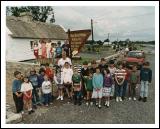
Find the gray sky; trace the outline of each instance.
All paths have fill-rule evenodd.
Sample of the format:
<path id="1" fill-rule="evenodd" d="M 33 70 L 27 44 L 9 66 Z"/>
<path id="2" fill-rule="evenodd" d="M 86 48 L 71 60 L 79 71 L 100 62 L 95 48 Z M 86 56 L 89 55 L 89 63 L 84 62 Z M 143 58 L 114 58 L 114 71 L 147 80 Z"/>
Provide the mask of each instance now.
<path id="1" fill-rule="evenodd" d="M 124 40 L 128 38 L 132 40 L 145 40 L 143 41 L 155 40 L 155 8 L 152 6 L 67 6 L 57 6 L 55 7 L 54 8 L 55 14 L 56 24 L 61 24 L 66 30 L 70 28 L 71 30 L 86 29 L 90 29 L 90 22 L 91 18 L 93 19 L 94 23 L 94 34 L 95 40 L 102 40 L 102 41 L 107 38 L 108 33 L 110 33 L 110 40 L 112 41 L 117 40 L 117 36 L 119 41 L 120 40 Z"/>

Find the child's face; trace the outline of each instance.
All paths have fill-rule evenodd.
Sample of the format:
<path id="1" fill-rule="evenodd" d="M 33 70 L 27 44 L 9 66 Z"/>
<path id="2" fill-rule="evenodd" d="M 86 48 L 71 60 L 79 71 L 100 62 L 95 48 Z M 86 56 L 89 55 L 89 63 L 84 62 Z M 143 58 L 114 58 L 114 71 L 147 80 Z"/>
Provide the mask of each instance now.
<path id="1" fill-rule="evenodd" d="M 87 65 L 83 65 L 84 68 L 87 68 L 89 66 Z"/>
<path id="2" fill-rule="evenodd" d="M 46 76 L 44 76 L 44 80 L 47 81 L 48 81 L 48 77 Z"/>
<path id="3" fill-rule="evenodd" d="M 106 64 L 106 61 L 102 61 L 102 64 Z"/>
<path id="4" fill-rule="evenodd" d="M 91 74 L 90 72 L 89 77 L 92 77 L 92 73 Z"/>
<path id="5" fill-rule="evenodd" d="M 137 69 L 137 67 L 135 65 L 133 68 L 133 71 L 136 71 Z"/>
<path id="6" fill-rule="evenodd" d="M 96 69 L 96 73 L 100 73 L 100 69 Z"/>
<path id="7" fill-rule="evenodd" d="M 92 64 L 92 67 L 95 68 L 97 67 L 97 64 Z"/>
<path id="8" fill-rule="evenodd" d="M 28 83 L 26 82 L 28 82 L 28 78 L 24 78 L 24 82 Z"/>
<path id="9" fill-rule="evenodd" d="M 65 68 L 69 68 L 69 64 L 65 64 Z"/>
<path id="10" fill-rule="evenodd" d="M 21 73 L 20 73 L 16 75 L 17 80 L 18 79 L 21 79 Z"/>
<path id="11" fill-rule="evenodd" d="M 121 65 L 119 65 L 119 69 L 122 69 L 123 66 Z"/>
<path id="12" fill-rule="evenodd" d="M 78 74 L 78 70 L 76 68 L 74 71 L 75 74 Z"/>

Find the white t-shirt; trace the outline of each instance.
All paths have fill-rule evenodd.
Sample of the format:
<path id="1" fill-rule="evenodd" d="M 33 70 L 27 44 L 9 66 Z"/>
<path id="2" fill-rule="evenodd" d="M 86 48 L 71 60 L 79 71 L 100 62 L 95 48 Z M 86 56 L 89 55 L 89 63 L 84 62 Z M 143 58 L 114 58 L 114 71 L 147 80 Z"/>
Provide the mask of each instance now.
<path id="1" fill-rule="evenodd" d="M 28 83 L 24 82 L 23 84 L 22 82 L 21 88 L 21 92 L 26 92 L 33 89 L 33 87 L 31 83 L 29 81 Z"/>
<path id="2" fill-rule="evenodd" d="M 112 67 L 108 67 L 109 71 L 110 71 L 111 75 L 114 75 L 116 70 L 116 67 L 110 68 Z"/>
<path id="3" fill-rule="evenodd" d="M 45 94 L 51 93 L 51 88 L 52 90 L 51 86 L 51 82 L 49 81 L 44 81 L 42 84 L 42 92 Z"/>
<path id="4" fill-rule="evenodd" d="M 70 82 L 68 83 L 72 83 L 73 70 L 71 68 L 65 69 L 67 68 L 63 68 L 62 74 L 63 78 L 63 82 L 65 83 Z"/>
<path id="5" fill-rule="evenodd" d="M 71 65 L 72 65 L 71 60 L 70 58 L 66 57 L 65 61 L 62 57 L 58 62 L 58 66 L 59 66 L 63 67 L 65 63 L 66 62 L 67 62 Z"/>

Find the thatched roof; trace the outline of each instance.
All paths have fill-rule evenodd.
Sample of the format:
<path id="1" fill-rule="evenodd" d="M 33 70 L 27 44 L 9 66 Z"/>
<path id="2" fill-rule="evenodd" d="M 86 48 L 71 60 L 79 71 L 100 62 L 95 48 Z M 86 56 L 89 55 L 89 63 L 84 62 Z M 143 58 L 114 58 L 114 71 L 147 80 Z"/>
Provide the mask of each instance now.
<path id="1" fill-rule="evenodd" d="M 27 22 L 23 20 L 20 17 L 8 16 L 6 18 L 6 23 L 8 28 L 12 33 L 12 35 L 11 36 L 15 38 L 31 38 L 40 39 L 44 38 L 49 39 L 62 40 L 67 39 L 67 35 L 63 28 L 59 25 L 52 24 L 48 23 L 39 22 L 35 21 L 29 21 Z"/>

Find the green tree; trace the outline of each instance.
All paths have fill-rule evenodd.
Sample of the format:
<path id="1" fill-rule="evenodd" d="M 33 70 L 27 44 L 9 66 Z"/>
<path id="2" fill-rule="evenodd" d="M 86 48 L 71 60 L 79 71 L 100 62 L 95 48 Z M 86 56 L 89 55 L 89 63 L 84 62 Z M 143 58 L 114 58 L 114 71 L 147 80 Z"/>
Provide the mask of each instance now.
<path id="1" fill-rule="evenodd" d="M 47 22 L 48 19 L 50 23 L 54 23 L 55 21 L 54 12 L 53 7 L 49 6 L 21 6 L 19 7 L 7 7 L 6 10 L 6 14 L 9 15 L 19 17 L 21 13 L 26 12 L 30 12 L 32 14 L 33 20 L 37 21 L 46 22 Z"/>

